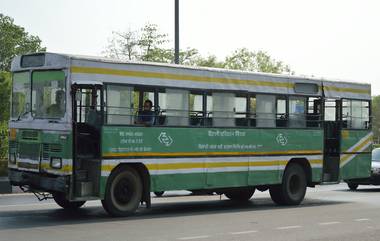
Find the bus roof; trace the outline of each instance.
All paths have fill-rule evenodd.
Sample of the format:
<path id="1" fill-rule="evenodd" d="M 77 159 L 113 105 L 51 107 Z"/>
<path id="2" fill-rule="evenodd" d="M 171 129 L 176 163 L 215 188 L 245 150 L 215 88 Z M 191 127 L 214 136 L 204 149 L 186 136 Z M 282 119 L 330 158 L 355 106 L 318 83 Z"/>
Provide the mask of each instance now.
<path id="1" fill-rule="evenodd" d="M 313 96 L 324 96 L 328 98 L 342 98 L 365 99 L 367 100 L 371 98 L 371 88 L 370 84 L 335 80 L 328 80 L 321 78 L 299 76 L 245 71 L 203 67 L 147 62 L 139 62 L 100 57 L 52 53 L 38 53 L 24 56 L 43 56 L 45 64 L 36 68 L 40 69 L 59 68 L 70 68 L 72 82 L 76 82 L 86 80 L 98 81 L 104 83 L 121 83 L 137 85 L 144 85 L 166 87 L 174 87 L 204 90 L 223 90 L 246 91 L 258 93 L 295 94 Z M 16 56 L 12 63 L 12 71 L 21 71 L 26 69 L 22 67 L 22 56 Z"/>

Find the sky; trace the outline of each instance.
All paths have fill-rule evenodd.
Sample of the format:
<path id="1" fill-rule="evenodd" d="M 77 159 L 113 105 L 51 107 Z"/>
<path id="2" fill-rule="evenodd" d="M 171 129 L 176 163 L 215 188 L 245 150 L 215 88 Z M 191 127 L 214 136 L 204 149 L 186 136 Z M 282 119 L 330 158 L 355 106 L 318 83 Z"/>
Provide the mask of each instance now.
<path id="1" fill-rule="evenodd" d="M 372 0 L 320 0 L 316 1 L 288 0 L 180 0 L 180 48 L 197 48 L 203 55 L 212 54 L 222 59 L 236 49 L 244 47 L 254 51 L 261 50 L 265 51 L 274 58 L 288 64 L 297 75 L 371 83 L 373 95 L 380 95 L 380 1 Z M 92 55 L 101 56 L 113 31 L 126 31 L 140 28 L 147 23 L 157 24 L 162 32 L 167 33 L 170 39 L 174 38 L 174 0 L 27 0 L 0 0 L 0 12 L 13 18 L 16 24 L 23 26 L 29 33 L 40 37 L 44 46 L 51 52 Z"/>

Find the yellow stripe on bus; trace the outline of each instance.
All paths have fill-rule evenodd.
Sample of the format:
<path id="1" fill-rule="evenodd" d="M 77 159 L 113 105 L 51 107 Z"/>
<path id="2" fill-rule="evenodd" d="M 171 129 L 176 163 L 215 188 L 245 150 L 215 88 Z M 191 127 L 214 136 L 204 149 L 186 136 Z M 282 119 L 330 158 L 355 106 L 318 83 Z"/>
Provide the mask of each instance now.
<path id="1" fill-rule="evenodd" d="M 155 152 L 140 152 L 118 153 L 107 153 L 103 154 L 103 157 L 131 157 L 131 156 L 135 157 L 140 156 L 144 157 L 151 156 L 149 157 L 174 156 L 180 157 L 187 156 L 245 156 L 249 155 L 252 156 L 263 155 L 267 155 L 300 154 L 305 154 L 309 155 L 322 154 L 322 152 L 318 150 L 292 150 L 290 151 L 267 152 L 173 152 L 169 153 Z"/>
<path id="2" fill-rule="evenodd" d="M 265 167 L 265 166 L 269 167 L 286 165 L 290 160 L 271 160 L 273 161 L 250 162 L 210 162 L 202 163 L 204 162 L 194 163 L 162 163 L 146 164 L 147 169 L 152 171 L 157 170 L 173 170 L 184 169 L 217 168 L 221 168 L 226 167 L 224 168 L 235 167 Z M 111 171 L 119 164 L 109 164 L 107 165 L 102 165 L 101 171 Z M 309 160 L 310 164 L 321 164 L 323 160 L 317 159 L 319 160 Z"/>
<path id="3" fill-rule="evenodd" d="M 231 84 L 248 85 L 273 87 L 290 88 L 294 87 L 294 83 L 279 82 L 275 82 L 252 80 L 221 78 L 209 77 L 205 76 L 185 75 L 179 74 L 161 73 L 140 71 L 121 70 L 117 69 L 101 68 L 89 67 L 71 66 L 71 73 L 98 74 L 110 75 L 127 76 L 134 77 L 151 78 L 155 78 L 176 80 L 180 80 L 200 82 L 205 82 L 218 83 Z"/>
<path id="4" fill-rule="evenodd" d="M 348 92 L 360 94 L 366 94 L 370 95 L 370 90 L 366 89 L 362 89 L 346 88 L 342 87 L 328 86 L 324 86 L 323 88 L 328 91 L 343 92 Z"/>
<path id="5" fill-rule="evenodd" d="M 365 146 L 370 142 L 372 141 L 372 134 L 371 136 L 359 145 L 352 150 L 351 152 L 358 152 Z M 343 154 L 343 156 L 340 161 L 341 163 L 344 162 L 350 158 L 351 156 L 356 155 L 358 154 L 354 153 L 351 153 L 353 154 Z"/>

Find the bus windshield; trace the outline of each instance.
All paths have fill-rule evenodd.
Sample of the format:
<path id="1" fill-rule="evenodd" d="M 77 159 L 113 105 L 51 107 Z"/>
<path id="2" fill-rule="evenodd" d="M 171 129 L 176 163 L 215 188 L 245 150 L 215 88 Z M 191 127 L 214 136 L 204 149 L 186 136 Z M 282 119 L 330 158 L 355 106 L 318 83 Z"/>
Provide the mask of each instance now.
<path id="1" fill-rule="evenodd" d="M 65 110 L 65 76 L 63 71 L 34 71 L 32 75 L 32 111 L 34 118 L 60 118 L 64 116 Z"/>
<path id="2" fill-rule="evenodd" d="M 12 108 L 11 117 L 14 118 L 19 118 L 21 117 L 29 111 L 30 105 L 30 96 L 31 90 L 29 76 L 29 72 L 18 72 L 13 74 L 13 78 L 12 99 Z"/>

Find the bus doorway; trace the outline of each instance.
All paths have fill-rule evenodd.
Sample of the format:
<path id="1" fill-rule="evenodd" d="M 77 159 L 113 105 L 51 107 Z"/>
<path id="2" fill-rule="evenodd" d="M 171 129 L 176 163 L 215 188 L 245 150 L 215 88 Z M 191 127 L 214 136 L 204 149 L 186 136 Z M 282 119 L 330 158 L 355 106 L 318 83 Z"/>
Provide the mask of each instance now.
<path id="1" fill-rule="evenodd" d="M 100 152 L 101 144 L 100 133 L 103 122 L 103 86 L 100 84 L 75 84 L 72 86 L 73 112 L 73 180 L 75 184 L 73 187 L 73 196 L 77 199 L 83 197 L 97 196 L 99 193 L 99 183 L 101 168 L 101 156 Z"/>
<path id="2" fill-rule="evenodd" d="M 333 99 L 326 99 L 324 103 L 324 148 L 323 171 L 323 182 L 339 182 L 340 158 L 340 135 L 341 131 L 340 114 L 340 109 L 341 101 Z"/>

